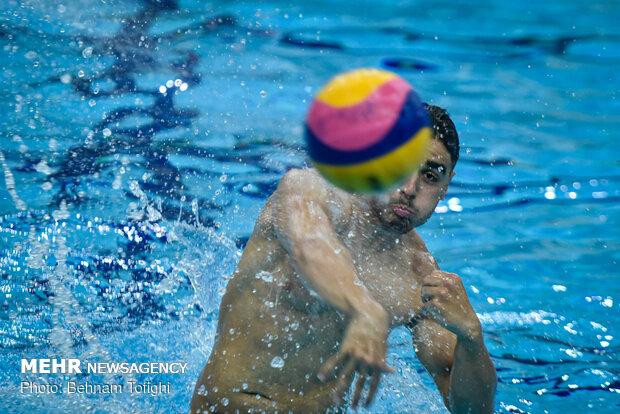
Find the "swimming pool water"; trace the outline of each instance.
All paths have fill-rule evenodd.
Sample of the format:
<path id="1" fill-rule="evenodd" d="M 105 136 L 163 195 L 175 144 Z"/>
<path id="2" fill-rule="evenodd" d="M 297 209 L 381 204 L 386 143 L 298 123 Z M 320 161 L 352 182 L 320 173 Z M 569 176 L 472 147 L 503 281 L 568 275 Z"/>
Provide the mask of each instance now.
<path id="1" fill-rule="evenodd" d="M 78 0 L 62 2 L 9 0 L 0 5 L 0 159 L 5 179 L 0 188 L 0 368 L 0 412 L 186 412 L 197 377 L 212 347 L 220 296 L 266 199 L 287 169 L 307 166 L 301 131 L 306 109 L 316 89 L 337 72 L 364 66 L 392 69 L 411 82 L 424 100 L 447 108 L 461 133 L 461 157 L 448 196 L 433 218 L 419 230 L 443 269 L 462 275 L 472 303 L 482 321 L 486 340 L 500 379 L 495 407 L 497 413 L 612 413 L 620 408 L 619 322 L 620 198 L 620 101 L 620 51 L 620 3 L 604 1 L 492 2 L 443 1 L 395 3 L 385 1 L 338 3 L 319 1 L 297 6 L 275 2 L 126 1 Z M 109 361 L 186 361 L 186 375 L 134 376 L 138 380 L 171 381 L 171 393 L 158 395 L 34 395 L 18 390 L 23 379 L 58 382 L 68 378 L 20 374 L 20 358 L 71 357 Z M 445 412 L 437 392 L 413 352 L 408 334 L 398 329 L 390 338 L 390 361 L 399 372 L 386 378 L 369 412 Z M 101 377 L 91 374 L 78 381 L 129 381 L 129 376 Z"/>

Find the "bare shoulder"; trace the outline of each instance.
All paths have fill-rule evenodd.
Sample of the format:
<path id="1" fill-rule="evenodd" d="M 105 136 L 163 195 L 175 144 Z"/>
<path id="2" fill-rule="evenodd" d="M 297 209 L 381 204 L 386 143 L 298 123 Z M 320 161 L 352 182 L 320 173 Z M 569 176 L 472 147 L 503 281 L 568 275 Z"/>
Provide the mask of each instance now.
<path id="1" fill-rule="evenodd" d="M 277 188 L 276 193 L 279 197 L 292 196 L 299 196 L 311 198 L 315 201 L 323 201 L 329 198 L 331 192 L 327 182 L 323 179 L 317 171 L 313 169 L 291 169 L 282 178 Z"/>
<path id="2" fill-rule="evenodd" d="M 321 207 L 327 214 L 330 219 L 336 220 L 343 216 L 347 216 L 351 206 L 351 196 L 347 193 L 329 184 L 314 168 L 308 169 L 292 169 L 286 173 L 280 182 L 274 195 L 275 200 L 274 207 L 282 207 L 291 203 L 300 201 Z"/>
<path id="3" fill-rule="evenodd" d="M 283 203 L 289 202 L 291 198 L 302 198 L 313 201 L 320 202 L 328 196 L 322 182 L 320 175 L 311 169 L 291 169 L 282 177 L 276 189 L 268 199 L 258 219 L 259 222 L 269 222 L 274 216 L 278 214 Z"/>
<path id="4" fill-rule="evenodd" d="M 404 240 L 407 251 L 410 256 L 415 269 L 418 270 L 414 273 L 424 276 L 431 273 L 432 271 L 440 269 L 433 255 L 431 254 L 422 238 L 415 229 L 406 234 Z"/>

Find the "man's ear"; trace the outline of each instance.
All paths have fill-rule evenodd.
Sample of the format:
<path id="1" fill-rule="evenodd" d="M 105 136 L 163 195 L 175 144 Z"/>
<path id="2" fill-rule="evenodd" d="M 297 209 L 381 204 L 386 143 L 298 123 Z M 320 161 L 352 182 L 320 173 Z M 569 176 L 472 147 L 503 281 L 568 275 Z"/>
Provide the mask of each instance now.
<path id="1" fill-rule="evenodd" d="M 445 186 L 443 190 L 443 192 L 440 199 L 443 200 L 445 199 L 449 185 L 450 184 L 452 179 L 455 175 L 455 171 L 452 171 L 450 175 L 450 177 L 447 184 Z"/>

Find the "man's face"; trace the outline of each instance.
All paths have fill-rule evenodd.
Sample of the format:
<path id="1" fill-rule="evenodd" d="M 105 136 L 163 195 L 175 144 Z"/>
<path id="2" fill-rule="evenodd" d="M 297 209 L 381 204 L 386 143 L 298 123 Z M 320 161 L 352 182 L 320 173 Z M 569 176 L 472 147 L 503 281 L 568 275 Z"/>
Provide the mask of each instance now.
<path id="1" fill-rule="evenodd" d="M 401 233 L 405 233 L 426 222 L 432 214 L 439 201 L 445 197 L 448 186 L 454 174 L 450 155 L 443 143 L 435 139 L 431 143 L 426 160 L 417 171 L 412 174 L 407 181 L 401 184 L 399 188 L 387 196 L 371 196 L 371 206 L 373 210 L 379 217 L 382 223 L 388 227 L 396 229 Z"/>

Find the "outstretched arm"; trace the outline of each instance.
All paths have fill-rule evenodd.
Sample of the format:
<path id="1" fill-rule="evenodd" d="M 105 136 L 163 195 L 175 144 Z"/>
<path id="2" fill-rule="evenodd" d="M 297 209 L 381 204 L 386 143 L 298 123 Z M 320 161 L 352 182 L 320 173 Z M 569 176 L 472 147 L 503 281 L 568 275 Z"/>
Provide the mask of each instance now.
<path id="1" fill-rule="evenodd" d="M 319 379 L 323 380 L 333 373 L 338 372 L 338 382 L 333 400 L 339 402 L 351 384 L 355 373 L 359 375 L 353 399 L 354 405 L 359 401 L 365 381 L 372 380 L 365 404 L 370 403 L 378 385 L 381 373 L 394 371 L 385 362 L 389 327 L 388 314 L 359 280 L 349 250 L 338 238 L 325 208 L 326 202 L 331 196 L 322 181 L 314 173 L 304 170 L 291 170 L 282 180 L 277 191 L 277 198 L 274 206 L 278 239 L 294 259 L 296 269 L 301 278 L 324 300 L 348 315 L 351 319 L 337 354 L 331 357 L 319 370 Z"/>
<path id="2" fill-rule="evenodd" d="M 349 315 L 366 311 L 382 311 L 382 309 L 359 280 L 349 251 L 337 237 L 325 209 L 325 204 L 330 195 L 321 180 L 308 170 L 291 170 L 282 179 L 277 190 L 277 198 L 274 204 L 277 235 L 284 248 L 292 255 L 299 274 L 322 299 Z"/>
<path id="3" fill-rule="evenodd" d="M 418 357 L 433 378 L 444 399 L 445 404 L 452 413 L 493 413 L 497 378 L 496 372 L 484 343 L 480 322 L 469 302 L 460 277 L 454 274 L 440 271 L 435 271 L 424 280 L 422 287 L 422 297 L 424 304 L 424 314 L 412 330 Z"/>

